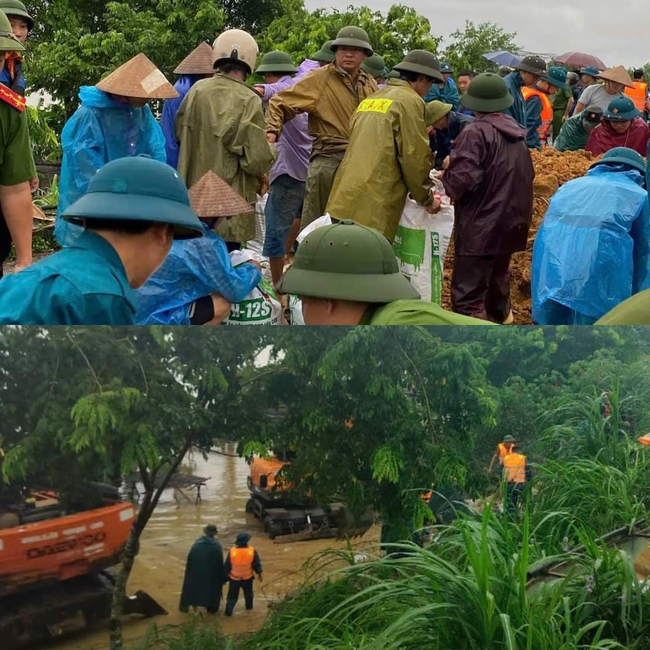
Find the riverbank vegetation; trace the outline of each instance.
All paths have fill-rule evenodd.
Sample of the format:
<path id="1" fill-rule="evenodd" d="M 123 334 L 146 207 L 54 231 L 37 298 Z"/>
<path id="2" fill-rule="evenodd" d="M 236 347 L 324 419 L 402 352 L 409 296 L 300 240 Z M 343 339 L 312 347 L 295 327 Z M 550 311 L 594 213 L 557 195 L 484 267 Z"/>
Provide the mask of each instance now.
<path id="1" fill-rule="evenodd" d="M 154 630 L 144 643 L 148 648 L 232 649 L 408 648 L 425 638 L 432 648 L 587 648 L 640 647 L 635 634 L 646 634 L 647 602 L 644 586 L 635 580 L 631 558 L 593 543 L 598 537 L 644 518 L 650 496 L 650 455 L 635 440 L 650 430 L 650 334 L 643 328 L 438 328 L 332 328 L 317 330 L 230 328 L 227 337 L 208 329 L 121 328 L 7 328 L 0 333 L 0 376 L 3 388 L 4 480 L 23 485 L 54 486 L 73 509 L 83 509 L 93 493 L 84 487 L 91 480 L 119 485 L 135 474 L 148 491 L 128 548 L 131 555 L 156 503 L 157 491 L 189 448 L 206 451 L 216 438 L 235 441 L 242 455 L 274 447 L 289 448 L 296 453 L 287 480 L 324 503 L 342 500 L 360 512 L 372 507 L 400 552 L 358 566 L 351 551 L 346 567 L 309 584 L 291 600 L 279 604 L 262 631 L 247 638 L 225 640 L 208 627 Z M 513 434 L 536 468 L 526 513 L 512 520 L 500 514 L 499 478 L 485 470 L 498 441 Z M 409 528 L 422 526 L 431 517 L 419 495 L 432 485 L 453 482 L 475 503 L 476 514 L 436 531 L 424 549 L 410 543 Z M 531 570 L 548 558 L 570 562 L 565 576 L 528 590 Z M 122 647 L 119 612 L 131 556 L 115 594 L 113 647 Z M 603 417 L 601 394 L 610 390 L 611 413 Z"/>

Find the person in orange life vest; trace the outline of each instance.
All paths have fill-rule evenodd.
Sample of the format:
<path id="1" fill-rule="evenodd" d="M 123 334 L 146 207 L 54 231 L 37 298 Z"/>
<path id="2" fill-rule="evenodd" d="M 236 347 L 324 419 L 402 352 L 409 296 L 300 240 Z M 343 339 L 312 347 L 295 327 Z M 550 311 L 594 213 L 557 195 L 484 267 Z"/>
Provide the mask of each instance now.
<path id="1" fill-rule="evenodd" d="M 238 600 L 240 590 L 244 591 L 246 610 L 253 610 L 253 587 L 254 573 L 262 582 L 262 565 L 258 552 L 248 544 L 252 536 L 247 533 L 239 533 L 236 539 L 235 546 L 230 550 L 225 563 L 224 572 L 229 582 L 229 587 L 225 612 L 226 616 L 232 616 L 234 608 Z"/>
<path id="2" fill-rule="evenodd" d="M 540 149 L 546 145 L 553 118 L 553 106 L 549 96 L 554 94 L 559 90 L 564 90 L 568 88 L 566 71 L 559 67 L 551 67 L 540 78 L 535 86 L 522 88 L 522 93 L 526 102 L 526 126 L 528 130 L 528 136 L 526 142 L 529 148 Z"/>
<path id="3" fill-rule="evenodd" d="M 526 484 L 531 478 L 530 468 L 525 454 L 513 451 L 503 457 L 503 479 L 506 485 L 506 510 L 510 515 L 514 515 L 518 508 L 522 498 Z"/>
<path id="4" fill-rule="evenodd" d="M 506 435 L 501 443 L 497 444 L 497 448 L 491 460 L 488 471 L 491 472 L 497 462 L 501 465 L 503 465 L 503 460 L 508 454 L 512 453 L 516 444 L 516 441 L 514 437 L 510 435 Z"/>
<path id="5" fill-rule="evenodd" d="M 624 95 L 632 100 L 637 110 L 647 115 L 648 93 L 648 85 L 644 80 L 645 73 L 643 69 L 635 69 L 633 73 L 633 82 L 634 88 L 625 88 Z"/>

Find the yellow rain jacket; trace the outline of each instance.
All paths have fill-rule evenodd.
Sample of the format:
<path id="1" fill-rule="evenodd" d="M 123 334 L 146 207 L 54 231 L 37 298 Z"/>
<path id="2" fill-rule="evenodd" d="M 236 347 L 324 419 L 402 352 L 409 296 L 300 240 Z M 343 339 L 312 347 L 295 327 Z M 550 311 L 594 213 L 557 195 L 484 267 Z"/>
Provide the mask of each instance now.
<path id="1" fill-rule="evenodd" d="M 217 74 L 212 78 L 200 81 L 194 85 L 183 102 L 176 118 L 176 136 L 180 144 L 178 171 L 189 188 L 211 169 L 251 204 L 255 204 L 257 178 L 268 172 L 276 158 L 276 148 L 268 143 L 264 127 L 264 118 L 261 98 L 253 89 L 243 83 L 224 74 Z M 227 241 L 243 243 L 255 237 L 255 215 L 250 215 L 221 221 L 216 230 Z"/>
<path id="2" fill-rule="evenodd" d="M 326 211 L 335 219 L 350 219 L 360 224 L 375 228 L 393 242 L 408 193 L 421 205 L 432 204 L 430 173 L 431 169 L 431 153 L 425 121 L 425 103 L 406 81 L 391 79 L 386 87 L 361 103 L 352 119 L 350 143 L 343 161 L 338 171 Z"/>

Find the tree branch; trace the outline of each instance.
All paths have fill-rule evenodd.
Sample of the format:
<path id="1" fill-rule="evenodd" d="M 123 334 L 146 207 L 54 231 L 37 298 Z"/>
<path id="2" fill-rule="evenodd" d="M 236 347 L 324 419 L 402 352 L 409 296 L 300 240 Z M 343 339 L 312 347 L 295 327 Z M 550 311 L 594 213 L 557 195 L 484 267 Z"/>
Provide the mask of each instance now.
<path id="1" fill-rule="evenodd" d="M 84 352 L 78 344 L 77 344 L 69 333 L 67 333 L 67 337 L 76 349 L 77 349 L 84 359 L 86 364 L 90 371 L 99 389 L 100 394 L 104 392 L 101 384 L 88 358 Z"/>

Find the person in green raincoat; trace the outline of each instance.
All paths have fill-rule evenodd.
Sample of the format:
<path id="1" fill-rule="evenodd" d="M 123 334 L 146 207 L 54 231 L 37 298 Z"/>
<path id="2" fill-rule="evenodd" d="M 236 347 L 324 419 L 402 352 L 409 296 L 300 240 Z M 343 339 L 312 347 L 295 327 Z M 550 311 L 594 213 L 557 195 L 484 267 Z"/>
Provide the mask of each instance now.
<path id="1" fill-rule="evenodd" d="M 333 219 L 349 219 L 362 225 L 370 226 L 383 233 L 389 241 L 393 242 L 408 193 L 432 214 L 437 211 L 432 191 L 430 150 L 425 119 L 426 108 L 423 99 L 435 81 L 442 80 L 439 63 L 432 53 L 416 49 L 407 55 L 404 61 L 394 68 L 400 73 L 400 80 L 389 80 L 387 87 L 361 102 L 352 119 L 350 143 L 336 177 L 326 210 Z"/>
<path id="2" fill-rule="evenodd" d="M 176 137 L 180 144 L 178 171 L 189 189 L 211 169 L 252 205 L 256 202 L 257 179 L 269 171 L 276 157 L 276 148 L 268 143 L 265 131 L 262 101 L 257 92 L 243 82 L 252 71 L 259 51 L 253 36 L 240 30 L 227 30 L 217 38 L 213 48 L 216 72 L 215 77 L 197 82 L 186 97 L 176 117 Z M 255 215 L 251 214 L 222 222 L 215 228 L 232 250 L 255 237 Z"/>
<path id="3" fill-rule="evenodd" d="M 208 613 L 214 614 L 219 611 L 222 597 L 223 585 L 225 581 L 223 552 L 221 544 L 216 538 L 218 531 L 216 525 L 206 525 L 203 536 L 194 543 L 187 557 L 185 573 L 179 608 L 181 612 L 189 613 L 190 607 L 195 614 L 199 608 L 205 608 Z"/>
<path id="4" fill-rule="evenodd" d="M 554 143 L 554 148 L 561 152 L 568 151 L 576 151 L 585 149 L 588 140 L 591 133 L 601 122 L 603 113 L 602 109 L 596 106 L 590 106 L 581 113 L 570 118 L 563 125 Z"/>

